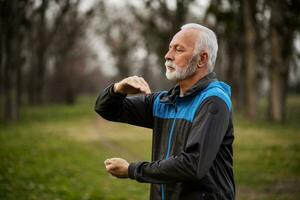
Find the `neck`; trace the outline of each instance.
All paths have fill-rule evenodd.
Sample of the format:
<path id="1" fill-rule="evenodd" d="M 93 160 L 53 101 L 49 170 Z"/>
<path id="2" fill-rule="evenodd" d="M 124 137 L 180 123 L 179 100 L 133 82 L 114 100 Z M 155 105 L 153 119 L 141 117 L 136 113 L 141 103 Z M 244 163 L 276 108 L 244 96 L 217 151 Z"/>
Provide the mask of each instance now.
<path id="1" fill-rule="evenodd" d="M 205 73 L 196 73 L 190 77 L 186 79 L 182 80 L 178 82 L 180 89 L 180 97 L 184 96 L 184 95 L 186 92 L 187 91 L 195 84 L 201 79 L 209 73 L 207 72 Z"/>

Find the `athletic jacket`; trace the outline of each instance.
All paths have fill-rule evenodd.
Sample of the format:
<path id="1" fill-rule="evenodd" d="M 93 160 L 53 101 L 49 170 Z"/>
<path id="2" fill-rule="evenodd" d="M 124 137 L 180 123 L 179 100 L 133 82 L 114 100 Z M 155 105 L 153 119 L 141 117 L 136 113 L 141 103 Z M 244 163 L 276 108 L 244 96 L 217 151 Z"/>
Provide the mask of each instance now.
<path id="1" fill-rule="evenodd" d="M 178 85 L 167 92 L 165 91 L 155 93 L 148 95 L 144 95 L 129 97 L 113 92 L 113 84 L 105 89 L 102 95 L 97 98 L 95 107 L 95 111 L 105 119 L 118 122 L 122 122 L 153 129 L 152 152 L 152 162 L 144 162 L 131 163 L 128 170 L 130 178 L 142 182 L 151 183 L 150 200 L 178 200 L 227 199 L 231 200 L 235 198 L 235 187 L 233 173 L 233 151 L 232 146 L 234 138 L 231 111 L 230 87 L 224 83 L 217 80 L 215 73 L 210 73 L 198 82 L 181 97 L 179 96 L 180 92 Z"/>

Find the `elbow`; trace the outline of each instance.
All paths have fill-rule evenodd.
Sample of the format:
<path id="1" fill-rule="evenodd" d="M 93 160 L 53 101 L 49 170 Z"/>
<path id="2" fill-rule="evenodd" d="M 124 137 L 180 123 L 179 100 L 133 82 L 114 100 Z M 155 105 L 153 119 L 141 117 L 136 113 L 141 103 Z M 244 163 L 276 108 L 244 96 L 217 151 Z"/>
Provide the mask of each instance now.
<path id="1" fill-rule="evenodd" d="M 109 118 L 109 115 L 106 113 L 108 113 L 105 109 L 100 106 L 98 106 L 96 105 L 94 109 L 95 112 L 103 118 L 107 120 L 111 120 Z"/>
<path id="2" fill-rule="evenodd" d="M 103 106 L 102 108 L 101 104 L 99 100 L 99 96 L 97 99 L 94 107 L 94 111 L 100 115 L 102 118 L 102 116 L 104 112 L 103 111 Z"/>
<path id="3" fill-rule="evenodd" d="M 201 166 L 203 167 L 198 166 L 196 171 L 195 178 L 199 181 L 203 179 L 209 172 L 210 168 L 209 167 L 205 167 Z"/>
<path id="4" fill-rule="evenodd" d="M 106 119 L 108 117 L 107 114 L 108 112 L 106 108 L 105 110 L 105 108 L 101 103 L 101 101 L 99 101 L 99 97 L 96 101 L 94 108 L 94 111 L 98 114 L 103 118 Z"/>
<path id="5" fill-rule="evenodd" d="M 101 108 L 95 106 L 94 110 L 96 113 L 102 117 L 105 118 L 104 115 L 105 117 L 105 114 Z"/>
<path id="6" fill-rule="evenodd" d="M 101 116 L 103 118 L 109 121 L 117 121 L 115 120 L 119 117 L 118 116 L 114 111 L 113 109 L 108 108 L 104 106 L 98 105 L 96 103 L 95 109 L 94 107 L 95 112 Z"/>

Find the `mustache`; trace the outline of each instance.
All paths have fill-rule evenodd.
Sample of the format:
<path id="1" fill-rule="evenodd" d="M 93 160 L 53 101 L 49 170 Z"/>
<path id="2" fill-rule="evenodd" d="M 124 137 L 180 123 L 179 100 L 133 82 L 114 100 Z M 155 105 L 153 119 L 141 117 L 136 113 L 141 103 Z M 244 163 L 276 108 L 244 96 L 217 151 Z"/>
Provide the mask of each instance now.
<path id="1" fill-rule="evenodd" d="M 168 67 L 173 68 L 177 68 L 178 66 L 176 64 L 169 60 L 168 60 L 165 62 L 165 66 Z"/>

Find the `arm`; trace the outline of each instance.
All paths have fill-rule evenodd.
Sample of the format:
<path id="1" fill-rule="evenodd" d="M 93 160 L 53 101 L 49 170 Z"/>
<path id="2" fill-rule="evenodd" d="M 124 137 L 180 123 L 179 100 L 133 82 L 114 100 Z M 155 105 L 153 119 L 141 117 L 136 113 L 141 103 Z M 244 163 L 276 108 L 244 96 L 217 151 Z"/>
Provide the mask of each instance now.
<path id="1" fill-rule="evenodd" d="M 216 97 L 210 97 L 204 102 L 195 119 L 187 143 L 186 148 L 178 156 L 169 158 L 170 159 L 148 162 L 130 163 L 128 170 L 128 176 L 133 179 L 135 179 L 140 182 L 159 183 L 164 183 L 199 180 L 205 176 L 214 162 L 226 132 L 229 123 L 230 113 L 225 103 L 220 99 Z"/>
<path id="2" fill-rule="evenodd" d="M 151 92 L 147 83 L 142 78 L 134 76 L 135 77 L 129 77 L 119 82 L 112 85 L 105 89 L 103 93 L 97 98 L 95 106 L 95 110 L 99 115 L 108 120 L 112 121 L 123 122 L 135 125 L 151 128 L 153 123 L 152 108 L 152 104 L 155 94 L 150 94 Z M 135 96 L 126 98 L 127 94 L 136 94 L 139 93 L 146 93 L 146 95 Z"/>

